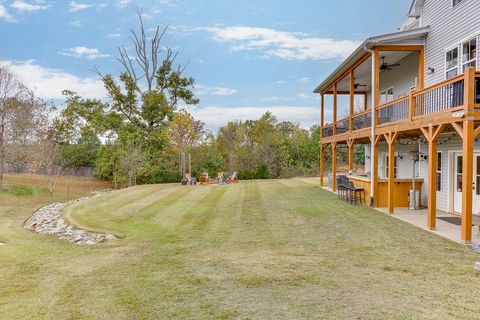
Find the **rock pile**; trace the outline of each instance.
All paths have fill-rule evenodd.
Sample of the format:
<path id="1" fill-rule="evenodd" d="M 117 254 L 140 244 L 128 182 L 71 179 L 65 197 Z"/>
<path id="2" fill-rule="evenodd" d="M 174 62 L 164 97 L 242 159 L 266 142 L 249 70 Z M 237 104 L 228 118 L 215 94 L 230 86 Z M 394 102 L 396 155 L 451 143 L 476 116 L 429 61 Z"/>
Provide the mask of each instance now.
<path id="1" fill-rule="evenodd" d="M 37 211 L 25 222 L 24 227 L 29 230 L 42 234 L 55 236 L 55 237 L 74 243 L 91 245 L 107 241 L 116 240 L 115 236 L 111 234 L 94 233 L 68 225 L 65 219 L 63 218 L 61 213 L 62 209 L 66 207 L 67 203 L 54 203 L 41 208 Z M 75 201 L 80 201 L 87 198 L 82 198 Z"/>

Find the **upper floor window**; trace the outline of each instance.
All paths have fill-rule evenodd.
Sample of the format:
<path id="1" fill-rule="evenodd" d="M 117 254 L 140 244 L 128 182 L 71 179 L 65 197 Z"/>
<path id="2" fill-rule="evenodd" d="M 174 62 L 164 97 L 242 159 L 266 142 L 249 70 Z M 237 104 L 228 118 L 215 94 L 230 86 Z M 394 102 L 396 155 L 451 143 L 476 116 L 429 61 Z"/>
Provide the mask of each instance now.
<path id="1" fill-rule="evenodd" d="M 474 38 L 462 44 L 462 69 L 464 70 L 469 67 L 476 67 L 477 49 L 477 40 L 478 39 Z"/>
<path id="2" fill-rule="evenodd" d="M 452 0 L 452 7 L 454 7 L 463 1 L 464 0 Z"/>
<path id="3" fill-rule="evenodd" d="M 459 49 L 458 47 L 451 50 L 446 53 L 446 78 L 448 79 L 453 77 L 459 74 L 459 63 L 458 59 Z"/>

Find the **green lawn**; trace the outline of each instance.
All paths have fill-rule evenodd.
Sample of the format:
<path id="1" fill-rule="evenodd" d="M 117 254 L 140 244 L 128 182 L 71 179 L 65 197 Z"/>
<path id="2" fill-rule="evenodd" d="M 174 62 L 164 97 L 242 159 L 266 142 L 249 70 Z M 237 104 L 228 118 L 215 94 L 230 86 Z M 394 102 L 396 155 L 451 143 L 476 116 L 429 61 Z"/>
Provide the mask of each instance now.
<path id="1" fill-rule="evenodd" d="M 348 319 L 409 319 L 414 318 L 439 319 L 478 318 L 480 314 L 480 278 L 473 277 L 473 263 L 480 258 L 472 249 L 454 243 L 367 208 L 350 206 L 337 200 L 335 196 L 319 188 L 315 179 L 252 181 L 229 186 L 184 187 L 173 185 L 147 185 L 111 193 L 69 206 L 66 217 L 75 224 L 91 230 L 114 233 L 123 237 L 113 242 L 92 247 L 80 246 L 25 231 L 19 226 L 37 206 L 47 200 L 38 195 L 30 197 L 0 194 L 0 236 L 8 242 L 0 248 L 0 318 L 17 319 L 37 318 L 88 319 L 93 318 L 116 319 L 213 318 L 268 319 L 331 318 Z"/>

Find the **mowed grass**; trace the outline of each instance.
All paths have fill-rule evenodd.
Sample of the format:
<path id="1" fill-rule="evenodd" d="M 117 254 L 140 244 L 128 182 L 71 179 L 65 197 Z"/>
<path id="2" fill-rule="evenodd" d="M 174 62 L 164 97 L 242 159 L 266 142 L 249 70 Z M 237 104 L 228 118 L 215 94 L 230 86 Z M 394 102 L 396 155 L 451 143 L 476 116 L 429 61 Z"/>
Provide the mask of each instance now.
<path id="1" fill-rule="evenodd" d="M 79 319 L 295 319 L 308 318 L 341 319 L 461 319 L 477 318 L 480 313 L 480 279 L 473 276 L 473 263 L 480 258 L 473 250 L 426 232 L 366 207 L 355 207 L 338 201 L 335 196 L 319 188 L 315 179 L 251 181 L 229 186 L 185 187 L 174 185 L 147 185 L 114 192 L 71 205 L 64 214 L 72 223 L 91 230 L 114 233 L 123 237 L 113 242 L 94 246 L 79 246 L 23 230 L 20 225 L 37 204 L 30 204 L 25 198 L 0 195 L 0 234 L 8 243 L 0 247 L 0 318 Z M 18 208 L 19 199 L 25 202 Z"/>

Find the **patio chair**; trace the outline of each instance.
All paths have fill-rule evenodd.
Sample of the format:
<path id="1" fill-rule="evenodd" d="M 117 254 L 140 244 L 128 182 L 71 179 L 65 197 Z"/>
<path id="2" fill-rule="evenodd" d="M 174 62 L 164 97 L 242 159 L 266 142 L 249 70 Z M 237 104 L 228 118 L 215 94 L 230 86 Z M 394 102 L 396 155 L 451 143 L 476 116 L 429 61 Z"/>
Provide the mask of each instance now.
<path id="1" fill-rule="evenodd" d="M 208 185 L 209 183 L 208 173 L 202 173 L 200 176 L 199 183 L 200 181 L 200 185 Z"/>
<path id="2" fill-rule="evenodd" d="M 236 171 L 235 171 L 229 176 L 228 181 L 230 183 L 239 183 L 238 175 Z"/>
<path id="3" fill-rule="evenodd" d="M 364 188 L 358 187 L 355 186 L 353 182 L 349 181 L 347 183 L 347 187 L 351 195 L 350 199 L 350 203 L 357 205 L 358 202 L 365 205 L 366 203 L 365 195 L 365 191 Z"/>
<path id="4" fill-rule="evenodd" d="M 222 184 L 224 183 L 224 179 L 225 173 L 223 172 L 219 172 L 217 175 L 217 180 L 218 184 Z"/>

